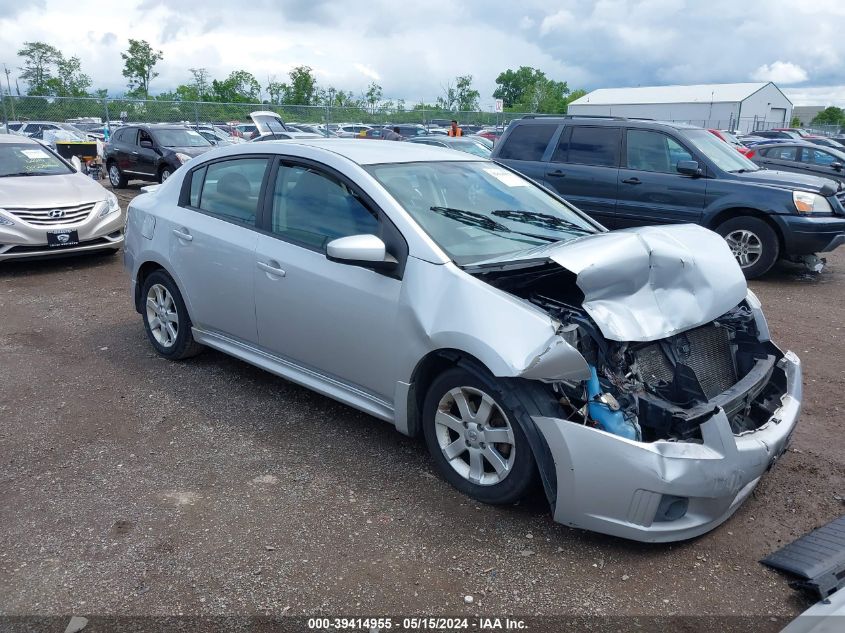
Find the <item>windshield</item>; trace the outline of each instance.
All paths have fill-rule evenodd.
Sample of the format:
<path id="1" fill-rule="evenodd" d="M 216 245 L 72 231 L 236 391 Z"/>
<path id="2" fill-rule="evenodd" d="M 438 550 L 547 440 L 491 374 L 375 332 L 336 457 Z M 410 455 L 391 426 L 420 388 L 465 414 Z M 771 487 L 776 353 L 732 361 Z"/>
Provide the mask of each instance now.
<path id="1" fill-rule="evenodd" d="M 162 129 L 153 131 L 153 135 L 161 146 L 166 147 L 203 147 L 210 146 L 210 143 L 200 134 L 194 130 L 182 129 Z"/>
<path id="2" fill-rule="evenodd" d="M 66 164 L 48 150 L 39 145 L 31 143 L 0 143 L 0 177 L 62 175 L 74 172 Z"/>
<path id="3" fill-rule="evenodd" d="M 684 130 L 684 137 L 697 149 L 721 169 L 728 172 L 743 172 L 760 170 L 757 165 L 723 141 L 706 130 Z"/>
<path id="4" fill-rule="evenodd" d="M 505 259 L 532 248 L 596 232 L 596 228 L 569 207 L 521 176 L 489 161 L 469 162 L 431 162 L 373 165 L 366 168 L 455 262 L 464 265 L 495 259 Z"/>

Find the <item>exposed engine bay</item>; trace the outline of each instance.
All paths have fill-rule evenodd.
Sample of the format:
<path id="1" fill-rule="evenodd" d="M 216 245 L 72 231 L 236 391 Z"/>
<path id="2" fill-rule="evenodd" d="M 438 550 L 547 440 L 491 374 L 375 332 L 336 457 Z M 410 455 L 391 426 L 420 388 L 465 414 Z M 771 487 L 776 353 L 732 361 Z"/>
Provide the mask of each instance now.
<path id="1" fill-rule="evenodd" d="M 476 275 L 492 285 L 539 306 L 561 324 L 557 333 L 583 356 L 590 368 L 591 378 L 581 382 L 559 381 L 549 383 L 548 388 L 560 407 L 559 417 L 577 423 L 595 427 L 631 440 L 650 442 L 661 440 L 693 442 L 701 441 L 700 426 L 720 409 L 724 410 L 735 436 L 751 432 L 766 424 L 780 406 L 787 384 L 780 350 L 759 332 L 753 309 L 744 300 L 713 321 L 662 339 L 642 342 L 621 342 L 607 339 L 581 305 L 584 299 L 573 274 L 557 265 L 549 264 L 507 270 L 477 271 Z"/>

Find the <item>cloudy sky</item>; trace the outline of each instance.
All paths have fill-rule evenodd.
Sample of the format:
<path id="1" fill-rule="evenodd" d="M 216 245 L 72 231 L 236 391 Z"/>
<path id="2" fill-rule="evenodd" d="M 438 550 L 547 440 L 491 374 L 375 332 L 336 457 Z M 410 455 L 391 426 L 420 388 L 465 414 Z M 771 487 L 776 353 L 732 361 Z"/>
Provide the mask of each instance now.
<path id="1" fill-rule="evenodd" d="M 361 93 L 372 79 L 383 87 L 385 98 L 433 101 L 456 75 L 472 74 L 484 108 L 491 107 L 496 75 L 504 69 L 527 65 L 542 69 L 550 77 L 584 88 L 772 80 L 797 104 L 845 104 L 845 0 L 523 0 L 519 2 L 491 0 L 373 0 L 366 1 L 326 0 L 124 0 L 120 2 L 48 0 L 0 0 L 0 62 L 11 68 L 13 84 L 20 62 L 15 53 L 25 41 L 44 40 L 62 49 L 66 56 L 77 55 L 96 86 L 117 95 L 125 89 L 120 55 L 129 37 L 146 39 L 165 54 L 151 88 L 154 93 L 188 82 L 190 67 L 207 67 L 217 78 L 237 69 L 250 70 L 264 86 L 270 76 L 282 80 L 293 66 L 312 66 L 320 84 Z"/>

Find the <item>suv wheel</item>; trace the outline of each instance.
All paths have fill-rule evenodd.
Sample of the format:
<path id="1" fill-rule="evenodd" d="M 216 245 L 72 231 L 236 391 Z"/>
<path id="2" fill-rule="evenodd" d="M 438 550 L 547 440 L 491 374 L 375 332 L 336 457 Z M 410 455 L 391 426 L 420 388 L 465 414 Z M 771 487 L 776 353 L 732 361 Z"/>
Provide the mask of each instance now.
<path id="1" fill-rule="evenodd" d="M 127 184 L 128 180 L 125 174 L 122 173 L 116 163 L 111 163 L 108 168 L 108 175 L 110 183 L 113 188 L 125 188 Z"/>
<path id="2" fill-rule="evenodd" d="M 531 449 L 518 421 L 519 416 L 529 417 L 519 402 L 518 395 L 487 375 L 469 371 L 462 367 L 454 367 L 441 374 L 430 387 L 423 406 L 423 428 L 427 446 L 441 475 L 461 492 L 484 503 L 497 504 L 513 503 L 524 497 L 535 484 L 536 467 Z"/>
<path id="3" fill-rule="evenodd" d="M 160 170 L 159 177 L 159 182 L 163 183 L 173 174 L 173 170 L 170 166 L 165 166 Z"/>
<path id="4" fill-rule="evenodd" d="M 204 348 L 193 340 L 191 329 L 191 322 L 181 295 L 175 283 L 169 275 L 161 269 L 152 273 L 145 279 L 142 289 L 142 314 L 146 333 L 150 342 L 160 355 L 171 360 L 178 360 L 190 357 L 199 353 Z"/>
<path id="5" fill-rule="evenodd" d="M 740 216 L 728 220 L 717 227 L 716 232 L 723 236 L 747 278 L 756 278 L 766 273 L 775 263 L 779 256 L 779 242 L 775 232 L 768 223 L 761 219 L 750 216 Z"/>

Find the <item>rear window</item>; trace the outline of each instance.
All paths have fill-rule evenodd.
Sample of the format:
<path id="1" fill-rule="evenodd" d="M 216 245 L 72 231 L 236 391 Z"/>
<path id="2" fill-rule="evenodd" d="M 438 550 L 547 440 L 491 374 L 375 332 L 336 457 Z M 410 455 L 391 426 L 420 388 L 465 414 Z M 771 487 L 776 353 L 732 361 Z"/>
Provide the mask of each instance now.
<path id="1" fill-rule="evenodd" d="M 558 147 L 555 154 L 556 161 L 577 164 L 618 167 L 620 150 L 621 128 L 577 126 L 573 128 L 567 143 Z"/>
<path id="2" fill-rule="evenodd" d="M 557 128 L 557 125 L 540 124 L 542 125 L 518 125 L 507 137 L 498 157 L 502 159 L 508 159 L 532 161 L 537 161 L 541 160 L 550 141 Z"/>

